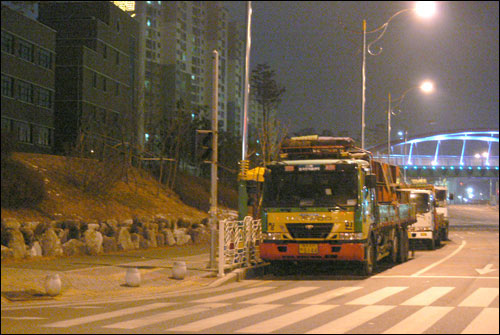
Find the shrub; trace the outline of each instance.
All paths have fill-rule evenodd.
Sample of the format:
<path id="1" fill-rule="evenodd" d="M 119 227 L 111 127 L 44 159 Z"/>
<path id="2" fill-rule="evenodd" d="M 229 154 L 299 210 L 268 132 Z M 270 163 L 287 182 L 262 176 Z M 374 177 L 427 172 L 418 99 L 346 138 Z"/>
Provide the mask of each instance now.
<path id="1" fill-rule="evenodd" d="M 46 191 L 43 177 L 36 171 L 26 166 L 19 162 L 8 159 L 2 159 L 1 166 L 1 204 L 2 208 L 32 208 L 37 206 L 46 196 Z"/>

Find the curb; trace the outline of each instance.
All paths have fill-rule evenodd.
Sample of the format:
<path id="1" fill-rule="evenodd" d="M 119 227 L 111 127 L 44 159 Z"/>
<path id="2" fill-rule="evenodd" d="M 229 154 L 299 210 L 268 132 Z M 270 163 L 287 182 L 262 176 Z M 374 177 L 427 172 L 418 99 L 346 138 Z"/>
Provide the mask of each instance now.
<path id="1" fill-rule="evenodd" d="M 206 287 L 212 288 L 220 286 L 224 284 L 235 282 L 239 282 L 243 280 L 253 278 L 262 275 L 265 271 L 266 267 L 270 264 L 266 263 L 262 263 L 246 268 L 240 268 L 235 270 L 216 280 Z"/>

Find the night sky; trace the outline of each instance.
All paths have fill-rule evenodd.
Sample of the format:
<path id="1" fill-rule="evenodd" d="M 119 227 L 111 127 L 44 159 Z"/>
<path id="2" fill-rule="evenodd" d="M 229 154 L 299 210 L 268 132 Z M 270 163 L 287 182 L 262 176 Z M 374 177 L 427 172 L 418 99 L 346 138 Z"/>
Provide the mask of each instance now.
<path id="1" fill-rule="evenodd" d="M 458 130 L 479 128 L 498 129 L 499 117 L 499 2 L 469 2 L 438 2 L 436 16 L 425 20 L 417 17 L 413 11 L 402 13 L 392 20 L 385 34 L 372 50 L 383 47 L 382 53 L 377 56 L 366 55 L 366 144 L 382 143 L 386 140 L 387 118 L 387 98 L 389 91 L 395 100 L 408 89 L 419 85 L 423 79 L 434 80 L 435 90 L 432 95 L 424 95 L 418 90 L 412 90 L 406 96 L 401 106 L 401 114 L 392 117 L 393 136 L 406 126 L 410 136 L 435 131 Z M 314 1 L 253 1 L 251 66 L 261 63 L 268 63 L 277 73 L 277 81 L 287 89 L 279 110 L 279 118 L 290 125 L 291 134 L 303 128 L 314 128 L 317 133 L 327 130 L 361 139 L 361 94 L 362 34 L 345 32 L 339 20 L 350 30 L 362 32 L 362 19 L 367 19 L 367 31 L 372 30 L 380 26 L 399 10 L 415 6 L 414 2 Z M 246 1 L 224 2 L 232 19 L 244 23 Z M 379 35 L 368 34 L 367 44 Z"/>

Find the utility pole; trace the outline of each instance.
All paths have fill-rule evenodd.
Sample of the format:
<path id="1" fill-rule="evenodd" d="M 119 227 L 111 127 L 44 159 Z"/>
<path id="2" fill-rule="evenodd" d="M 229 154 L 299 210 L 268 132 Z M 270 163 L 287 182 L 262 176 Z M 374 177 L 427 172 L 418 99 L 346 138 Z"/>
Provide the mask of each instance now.
<path id="1" fill-rule="evenodd" d="M 216 240 L 217 214 L 217 175 L 218 153 L 218 146 L 217 148 L 218 140 L 218 68 L 219 56 L 217 51 L 213 49 L 213 70 L 212 93 L 212 148 L 211 171 L 211 190 L 210 209 L 211 233 L 210 256 L 210 263 L 209 267 L 212 269 L 215 268 Z M 219 258 L 224 256 L 219 254 Z M 224 232 L 219 232 L 220 234 Z"/>

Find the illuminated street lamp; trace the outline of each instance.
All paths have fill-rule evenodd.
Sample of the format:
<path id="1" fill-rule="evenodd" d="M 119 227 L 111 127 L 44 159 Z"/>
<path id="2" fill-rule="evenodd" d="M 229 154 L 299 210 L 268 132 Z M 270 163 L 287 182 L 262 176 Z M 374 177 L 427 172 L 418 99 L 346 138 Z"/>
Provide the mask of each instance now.
<path id="1" fill-rule="evenodd" d="M 432 93 L 434 89 L 434 86 L 432 82 L 427 80 L 427 81 L 422 82 L 420 86 L 415 86 L 408 89 L 398 98 L 392 101 L 391 100 L 391 95 L 389 91 L 388 98 L 387 123 L 388 124 L 387 129 L 388 133 L 387 134 L 387 145 L 388 163 L 390 163 L 391 133 L 391 115 L 397 115 L 401 112 L 395 113 L 395 108 L 398 108 L 402 103 L 407 94 L 411 91 L 418 88 L 424 93 L 427 94 Z M 398 102 L 394 109 L 391 105 L 391 102 Z"/>
<path id="2" fill-rule="evenodd" d="M 436 10 L 436 6 L 434 2 L 430 1 L 419 1 L 414 8 L 407 8 L 400 11 L 391 16 L 383 25 L 371 31 L 366 32 L 366 20 L 363 20 L 363 42 L 362 75 L 362 119 L 361 146 L 364 150 L 365 144 L 365 102 L 366 80 L 366 51 L 373 56 L 379 55 L 382 51 L 381 46 L 376 54 L 369 49 L 375 43 L 382 38 L 390 22 L 397 16 L 402 13 L 414 10 L 418 17 L 427 18 L 433 16 Z M 367 45 L 366 44 L 366 34 L 379 32 L 382 31 L 378 37 Z"/>

